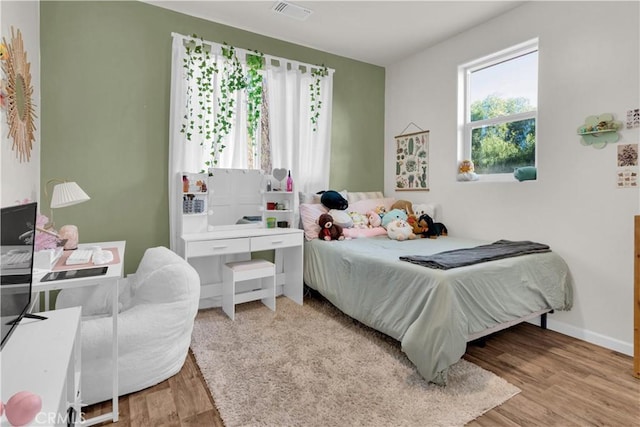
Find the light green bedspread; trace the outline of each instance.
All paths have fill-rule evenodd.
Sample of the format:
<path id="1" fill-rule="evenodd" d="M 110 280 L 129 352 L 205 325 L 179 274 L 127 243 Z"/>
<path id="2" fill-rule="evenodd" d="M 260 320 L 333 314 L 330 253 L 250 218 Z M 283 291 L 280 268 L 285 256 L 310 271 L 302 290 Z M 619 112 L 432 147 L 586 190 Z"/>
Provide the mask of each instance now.
<path id="1" fill-rule="evenodd" d="M 304 243 L 304 282 L 318 291 L 343 312 L 365 324 L 400 341 L 403 350 L 426 380 L 444 384 L 448 367 L 457 362 L 465 352 L 467 337 L 472 334 L 544 309 L 569 310 L 572 304 L 572 285 L 568 267 L 562 258 L 553 252 L 510 258 L 447 270 L 436 270 L 398 260 L 401 255 L 429 255 L 448 250 L 472 247 L 488 242 L 452 237 L 396 241 L 383 236 L 378 237 L 326 242 L 318 239 Z"/>

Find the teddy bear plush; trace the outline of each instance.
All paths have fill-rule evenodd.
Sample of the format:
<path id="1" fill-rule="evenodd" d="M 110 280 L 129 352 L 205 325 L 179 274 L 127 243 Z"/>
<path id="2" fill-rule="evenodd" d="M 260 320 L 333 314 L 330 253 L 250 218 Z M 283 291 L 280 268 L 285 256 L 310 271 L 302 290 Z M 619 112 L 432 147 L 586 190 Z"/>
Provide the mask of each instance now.
<path id="1" fill-rule="evenodd" d="M 407 221 L 401 219 L 397 219 L 390 222 L 387 227 L 387 234 L 390 239 L 401 241 L 415 239 L 416 235 L 412 231 L 411 227 Z"/>
<path id="2" fill-rule="evenodd" d="M 318 223 L 320 227 L 319 238 L 326 241 L 337 240 L 345 240 L 342 227 L 336 224 L 334 224 L 332 216 L 329 214 L 321 214 L 318 220 Z"/>
<path id="3" fill-rule="evenodd" d="M 398 209 L 404 210 L 407 215 L 409 215 L 414 214 L 413 207 L 412 203 L 406 200 L 397 200 L 392 204 L 390 208 L 391 210 Z"/>

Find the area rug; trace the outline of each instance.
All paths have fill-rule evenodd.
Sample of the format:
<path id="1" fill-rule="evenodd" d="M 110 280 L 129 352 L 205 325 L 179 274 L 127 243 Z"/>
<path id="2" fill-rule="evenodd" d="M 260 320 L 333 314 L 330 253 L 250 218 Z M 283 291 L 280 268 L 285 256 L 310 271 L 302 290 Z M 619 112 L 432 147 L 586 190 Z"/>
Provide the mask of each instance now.
<path id="1" fill-rule="evenodd" d="M 308 297 L 302 307 L 284 297 L 278 297 L 275 313 L 258 301 L 236 306 L 235 322 L 230 320 L 219 308 L 200 311 L 197 316 L 192 337 L 191 348 L 226 427 L 248 426 L 461 426 L 519 393 L 519 389 L 493 374 L 463 359 L 450 368 L 447 387 L 443 387 L 425 382 L 401 350 L 398 342 L 355 321 L 343 314 L 325 300 Z"/>

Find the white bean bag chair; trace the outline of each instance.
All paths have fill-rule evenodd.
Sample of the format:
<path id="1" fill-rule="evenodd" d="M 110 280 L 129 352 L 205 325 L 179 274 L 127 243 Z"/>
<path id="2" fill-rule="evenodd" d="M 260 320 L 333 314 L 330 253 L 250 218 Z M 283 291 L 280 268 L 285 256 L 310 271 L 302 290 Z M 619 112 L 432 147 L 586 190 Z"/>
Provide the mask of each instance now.
<path id="1" fill-rule="evenodd" d="M 119 344 L 119 395 L 131 393 L 154 385 L 178 373 L 182 367 L 188 353 L 194 321 L 198 308 L 200 289 L 200 278 L 195 269 L 177 254 L 164 247 L 146 249 L 135 275 L 130 275 L 120 283 L 118 330 Z M 91 404 L 112 399 L 112 320 L 111 316 L 112 286 L 100 285 L 95 287 L 62 290 L 57 297 L 56 308 L 63 308 L 81 305 L 83 314 L 81 325 L 82 347 L 81 397 L 84 404 Z"/>

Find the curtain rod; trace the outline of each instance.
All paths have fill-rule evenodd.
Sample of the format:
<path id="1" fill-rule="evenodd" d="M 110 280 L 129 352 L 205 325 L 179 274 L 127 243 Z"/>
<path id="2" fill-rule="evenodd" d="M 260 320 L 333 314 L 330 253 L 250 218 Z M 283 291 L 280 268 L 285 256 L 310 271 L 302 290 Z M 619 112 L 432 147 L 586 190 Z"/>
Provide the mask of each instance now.
<path id="1" fill-rule="evenodd" d="M 263 54 L 266 61 L 277 61 L 283 63 L 289 64 L 293 67 L 304 67 L 308 69 L 321 69 L 322 66 L 302 62 L 285 58 L 264 54 Z M 185 41 L 200 41 L 220 50 L 227 45 L 219 43 L 192 37 L 173 32 L 170 34 L 175 38 L 179 38 Z M 233 46 L 228 46 L 233 48 L 235 51 L 245 55 L 255 55 L 256 52 Z M 327 71 L 332 74 L 336 71 L 334 69 L 327 67 Z"/>

